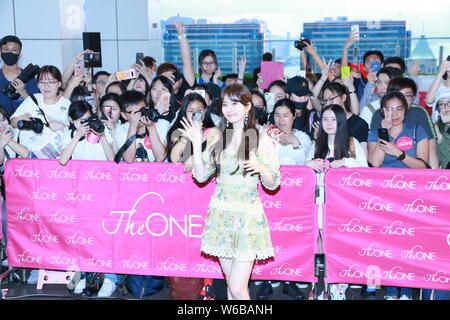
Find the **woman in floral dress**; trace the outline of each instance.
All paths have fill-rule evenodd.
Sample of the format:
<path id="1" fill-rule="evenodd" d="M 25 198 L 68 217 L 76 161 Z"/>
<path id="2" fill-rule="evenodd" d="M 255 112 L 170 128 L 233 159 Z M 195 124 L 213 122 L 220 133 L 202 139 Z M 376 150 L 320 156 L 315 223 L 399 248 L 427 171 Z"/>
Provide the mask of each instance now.
<path id="1" fill-rule="evenodd" d="M 193 142 L 194 163 L 193 176 L 200 184 L 206 181 L 215 173 L 217 185 L 210 203 L 203 233 L 201 251 L 207 254 L 218 257 L 227 282 L 229 300 L 249 300 L 248 283 L 255 260 L 264 260 L 274 256 L 269 227 L 257 189 L 259 179 L 268 190 L 275 190 L 280 184 L 279 162 L 275 145 L 266 132 L 256 130 L 255 112 L 252 102 L 252 95 L 246 87 L 236 83 L 225 88 L 222 94 L 222 121 L 219 129 L 213 129 L 208 133 L 206 150 L 202 153 L 202 136 L 201 123 L 184 118 L 182 133 Z"/>

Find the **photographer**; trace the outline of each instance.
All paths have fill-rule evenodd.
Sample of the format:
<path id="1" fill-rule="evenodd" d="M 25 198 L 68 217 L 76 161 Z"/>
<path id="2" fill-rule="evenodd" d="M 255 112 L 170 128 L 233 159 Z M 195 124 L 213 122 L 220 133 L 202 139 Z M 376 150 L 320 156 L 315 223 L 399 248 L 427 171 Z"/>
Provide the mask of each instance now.
<path id="1" fill-rule="evenodd" d="M 0 40 L 1 54 L 1 58 L 3 62 L 3 66 L 0 71 L 0 104 L 4 106 L 9 115 L 13 114 L 21 103 L 27 98 L 29 94 L 33 94 L 39 92 L 36 80 L 34 77 L 25 83 L 21 80 L 17 78 L 23 70 L 18 66 L 18 62 L 21 56 L 22 44 L 18 38 L 14 36 L 6 36 Z M 18 95 L 15 97 L 10 97 L 4 92 L 8 87 L 12 88 Z"/>
<path id="2" fill-rule="evenodd" d="M 116 130 L 116 139 L 119 150 L 120 154 L 123 145 L 130 143 L 120 156 L 128 163 L 139 162 L 163 162 L 166 157 L 166 136 L 171 124 L 167 121 L 160 118 L 157 109 L 149 108 L 146 106 L 144 94 L 136 91 L 128 91 L 120 96 L 121 114 L 123 118 L 128 122 L 118 126 Z"/>
<path id="3" fill-rule="evenodd" d="M 11 121 L 12 126 L 21 130 L 19 134 L 19 141 L 31 151 L 30 158 L 51 159 L 55 159 L 59 157 L 62 148 L 61 137 L 66 126 L 68 126 L 68 109 L 70 105 L 70 100 L 58 95 L 58 90 L 62 83 L 62 78 L 59 69 L 54 66 L 44 66 L 39 71 L 37 76 L 38 80 L 38 86 L 41 93 L 29 97 L 23 102 L 12 116 Z"/>
<path id="4" fill-rule="evenodd" d="M 65 165 L 70 159 L 79 160 L 112 161 L 115 154 L 113 150 L 113 139 L 107 130 L 105 132 L 105 126 L 98 117 L 93 117 L 92 108 L 88 102 L 81 100 L 72 103 L 69 108 L 69 117 L 70 125 L 69 129 L 64 132 L 63 141 L 64 148 L 61 153 L 60 160 L 60 165 Z"/>

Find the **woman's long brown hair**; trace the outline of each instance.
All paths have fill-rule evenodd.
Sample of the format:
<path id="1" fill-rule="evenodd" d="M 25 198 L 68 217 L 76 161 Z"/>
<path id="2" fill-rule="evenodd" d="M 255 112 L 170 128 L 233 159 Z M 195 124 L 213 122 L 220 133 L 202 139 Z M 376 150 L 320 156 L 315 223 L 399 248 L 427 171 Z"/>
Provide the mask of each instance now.
<path id="1" fill-rule="evenodd" d="M 244 126 L 242 138 L 238 153 L 238 159 L 243 160 L 249 160 L 251 151 L 256 151 L 258 145 L 259 139 L 258 131 L 256 127 L 256 123 L 255 110 L 252 101 L 252 95 L 248 88 L 240 84 L 233 84 L 225 88 L 222 93 L 222 102 L 225 97 L 227 97 L 232 101 L 240 103 L 246 106 L 250 103 L 251 107 L 248 113 L 248 121 Z M 233 125 L 227 121 L 222 111 L 222 107 L 218 109 L 221 117 L 221 121 L 219 127 L 221 134 L 221 139 L 215 144 L 211 153 L 210 153 L 212 161 L 216 166 L 216 171 L 218 175 L 221 169 L 220 158 L 221 154 L 230 144 L 233 131 Z M 238 166 L 232 174 L 235 174 L 239 168 Z M 252 136 L 257 139 L 251 139 Z"/>

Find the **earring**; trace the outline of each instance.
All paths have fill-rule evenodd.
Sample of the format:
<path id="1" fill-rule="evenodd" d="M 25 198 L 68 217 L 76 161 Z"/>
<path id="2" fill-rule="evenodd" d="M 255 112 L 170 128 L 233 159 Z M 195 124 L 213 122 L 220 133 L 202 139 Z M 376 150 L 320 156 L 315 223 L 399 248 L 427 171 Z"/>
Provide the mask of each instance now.
<path id="1" fill-rule="evenodd" d="M 246 127 L 248 123 L 249 118 L 248 111 L 246 114 L 244 125 Z"/>

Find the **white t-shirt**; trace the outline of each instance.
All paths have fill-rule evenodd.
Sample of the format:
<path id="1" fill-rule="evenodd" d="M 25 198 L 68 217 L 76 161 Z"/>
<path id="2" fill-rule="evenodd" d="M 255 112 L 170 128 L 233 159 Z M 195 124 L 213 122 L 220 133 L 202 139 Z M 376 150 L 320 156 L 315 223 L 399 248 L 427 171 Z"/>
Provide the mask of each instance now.
<path id="1" fill-rule="evenodd" d="M 367 158 L 364 151 L 361 146 L 359 142 L 353 137 L 352 137 L 355 149 L 355 158 L 350 157 L 348 158 L 343 158 L 345 162 L 345 167 L 349 168 L 362 167 L 368 167 Z M 319 191 L 319 195 L 316 199 L 316 203 L 320 204 L 324 203 L 324 181 L 325 173 L 317 173 L 317 186 Z M 319 229 L 323 229 L 323 206 L 319 204 L 318 209 L 318 223 Z M 315 142 L 311 148 L 307 159 L 308 161 L 314 159 L 315 149 Z M 334 145 L 328 145 L 329 153 L 328 151 L 327 157 L 331 157 L 334 153 Z"/>
<path id="2" fill-rule="evenodd" d="M 136 162 L 154 162 L 156 159 L 153 153 L 149 138 L 147 135 L 145 138 L 136 138 Z M 117 126 L 115 138 L 117 143 L 118 150 L 124 145 L 127 140 L 128 134 L 129 124 L 128 122 Z M 169 121 L 163 119 L 159 119 L 155 124 L 158 135 L 160 139 L 163 144 L 167 144 L 167 134 L 171 126 Z"/>
<path id="3" fill-rule="evenodd" d="M 73 152 L 72 156 L 72 160 L 87 160 L 106 161 L 108 160 L 100 141 L 97 143 L 92 143 L 88 142 L 86 138 L 78 142 Z M 67 147 L 70 143 L 72 139 L 72 130 L 66 129 L 63 136 L 63 149 Z M 114 141 L 109 131 L 105 129 L 105 135 L 108 143 L 110 144 Z"/>
<path id="4" fill-rule="evenodd" d="M 278 149 L 279 160 L 281 165 L 304 165 L 306 161 L 308 155 L 312 146 L 311 140 L 309 136 L 305 133 L 298 130 L 294 130 L 293 132 L 295 136 L 296 136 L 300 143 L 299 148 L 295 149 L 292 144 L 287 145 L 283 145 L 277 141 Z"/>
<path id="5" fill-rule="evenodd" d="M 359 117 L 366 121 L 369 127 L 370 130 L 371 128 L 371 124 L 372 118 L 375 112 L 379 109 L 380 109 L 380 104 L 381 100 L 377 100 L 370 103 L 370 104 L 373 108 L 376 111 L 372 112 L 368 106 L 364 106 L 362 109 L 360 114 Z"/>
<path id="6" fill-rule="evenodd" d="M 44 123 L 44 128 L 41 134 L 37 134 L 30 130 L 20 130 L 20 143 L 29 149 L 33 153 L 35 157 L 43 159 L 57 159 L 59 156 L 62 149 L 62 142 L 63 132 L 54 132 L 45 125 L 46 122 L 38 107 L 29 96 L 18 108 L 11 117 L 12 118 L 18 117 L 26 113 L 30 113 L 32 117 L 41 119 Z M 50 105 L 44 104 L 43 94 L 35 94 L 36 100 L 38 101 L 39 107 L 43 110 L 48 121 L 56 120 L 61 122 L 67 126 L 69 125 L 68 114 L 68 110 L 71 103 L 69 99 L 61 96 L 57 103 Z"/>
<path id="7" fill-rule="evenodd" d="M 436 107 L 436 105 L 438 101 L 440 96 L 446 93 L 450 92 L 450 87 L 447 87 L 443 84 L 445 83 L 441 83 L 439 88 L 435 96 L 435 100 L 432 104 L 428 104 L 428 106 L 432 108 L 432 119 L 433 123 L 436 123 L 438 121 L 439 117 L 439 112 Z"/>

